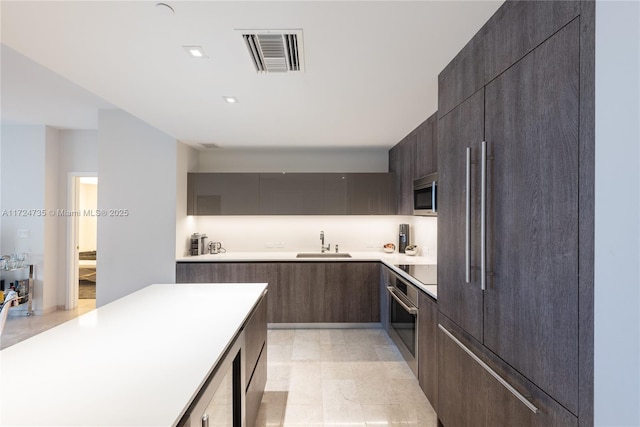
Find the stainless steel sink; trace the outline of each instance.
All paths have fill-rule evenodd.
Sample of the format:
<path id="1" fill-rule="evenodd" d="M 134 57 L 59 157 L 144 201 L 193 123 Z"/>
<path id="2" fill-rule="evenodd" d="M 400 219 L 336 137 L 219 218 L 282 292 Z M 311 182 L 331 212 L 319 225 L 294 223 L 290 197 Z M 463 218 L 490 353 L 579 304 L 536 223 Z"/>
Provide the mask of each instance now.
<path id="1" fill-rule="evenodd" d="M 332 253 L 326 252 L 328 253 L 298 253 L 296 257 L 299 258 L 351 258 L 351 255 L 348 253 Z"/>

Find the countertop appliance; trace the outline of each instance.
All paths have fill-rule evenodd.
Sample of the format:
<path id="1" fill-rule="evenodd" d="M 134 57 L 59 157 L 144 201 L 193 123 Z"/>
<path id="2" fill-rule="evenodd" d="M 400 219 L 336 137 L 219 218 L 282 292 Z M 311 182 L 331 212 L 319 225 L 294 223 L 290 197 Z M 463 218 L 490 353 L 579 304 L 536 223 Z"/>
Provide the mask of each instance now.
<path id="1" fill-rule="evenodd" d="M 389 324 L 387 332 L 396 345 L 411 369 L 416 376 L 418 375 L 418 348 L 417 344 L 418 334 L 418 290 L 405 279 L 390 271 L 390 281 L 387 285 L 387 290 L 389 295 L 388 302 Z"/>
<path id="2" fill-rule="evenodd" d="M 399 230 L 398 253 L 405 253 L 405 249 L 410 243 L 410 228 L 409 224 L 399 224 Z"/>
<path id="3" fill-rule="evenodd" d="M 437 285 L 437 265 L 433 264 L 395 264 L 395 266 L 404 271 L 418 281 L 425 285 Z"/>
<path id="4" fill-rule="evenodd" d="M 206 241 L 207 237 L 206 234 L 193 233 L 190 237 L 190 247 L 189 252 L 191 256 L 195 256 L 207 253 L 206 252 Z"/>
<path id="5" fill-rule="evenodd" d="M 414 215 L 425 216 L 437 216 L 437 191 L 438 173 L 435 173 L 413 180 L 413 211 Z"/>

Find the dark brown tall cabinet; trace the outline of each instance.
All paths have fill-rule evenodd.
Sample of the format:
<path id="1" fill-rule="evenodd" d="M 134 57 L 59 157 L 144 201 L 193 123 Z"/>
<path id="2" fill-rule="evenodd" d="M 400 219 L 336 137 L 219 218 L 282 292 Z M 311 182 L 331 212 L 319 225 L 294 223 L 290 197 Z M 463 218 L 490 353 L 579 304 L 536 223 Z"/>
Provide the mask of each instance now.
<path id="1" fill-rule="evenodd" d="M 413 215 L 413 180 L 420 177 L 437 172 L 437 113 L 434 113 L 393 147 L 389 151 L 389 172 L 394 175 L 395 183 L 396 206 L 395 213 L 399 215 Z"/>
<path id="2" fill-rule="evenodd" d="M 439 418 L 444 425 L 590 425 L 592 421 L 592 350 L 578 339 L 592 334 L 589 300 L 578 298 L 594 285 L 580 273 L 593 250 L 590 214 L 580 209 L 582 198 L 589 197 L 588 180 L 592 178 L 593 159 L 587 156 L 594 142 L 584 129 L 594 125 L 583 113 L 590 103 L 588 64 L 593 53 L 591 42 L 593 4 L 576 2 L 507 2 L 439 76 L 438 164 L 439 168 L 438 259 L 439 359 Z M 497 397 L 488 400 L 484 393 L 466 393 L 458 387 L 462 380 L 470 390 L 484 390 Z M 496 398 L 505 392 L 510 398 Z M 455 404 L 462 399 L 466 405 Z"/>
<path id="3" fill-rule="evenodd" d="M 395 213 L 399 215 L 409 215 L 413 214 L 413 181 L 415 173 L 416 133 L 412 132 L 389 151 L 389 172 L 393 173 L 395 180 L 394 180 L 396 200 L 396 206 Z"/>
<path id="4" fill-rule="evenodd" d="M 434 113 L 416 129 L 416 149 L 415 166 L 414 179 L 419 178 L 434 173 L 438 171 L 437 162 L 437 121 L 438 123 L 437 113 Z"/>

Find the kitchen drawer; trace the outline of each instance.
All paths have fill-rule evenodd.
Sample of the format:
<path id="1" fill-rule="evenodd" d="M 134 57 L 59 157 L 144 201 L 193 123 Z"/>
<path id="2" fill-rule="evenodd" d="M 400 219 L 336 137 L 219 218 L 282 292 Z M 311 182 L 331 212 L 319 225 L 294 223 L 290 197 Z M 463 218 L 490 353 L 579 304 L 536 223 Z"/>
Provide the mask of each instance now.
<path id="1" fill-rule="evenodd" d="M 468 335 L 440 313 L 438 328 L 438 416 L 444 427 L 493 427 L 497 426 L 566 427 L 577 426 L 579 419 L 490 352 L 481 346 Z"/>

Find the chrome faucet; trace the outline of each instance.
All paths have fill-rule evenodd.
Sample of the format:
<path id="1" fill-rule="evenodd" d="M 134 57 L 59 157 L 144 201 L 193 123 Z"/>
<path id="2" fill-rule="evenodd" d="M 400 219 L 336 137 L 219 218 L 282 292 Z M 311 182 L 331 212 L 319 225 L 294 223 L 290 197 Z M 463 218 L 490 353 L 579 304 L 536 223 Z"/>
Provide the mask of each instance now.
<path id="1" fill-rule="evenodd" d="M 324 241 L 324 231 L 322 231 L 320 232 L 321 248 L 321 252 L 324 253 L 326 249 L 326 251 L 329 251 L 330 249 L 330 244 L 328 244 L 325 248 Z"/>

